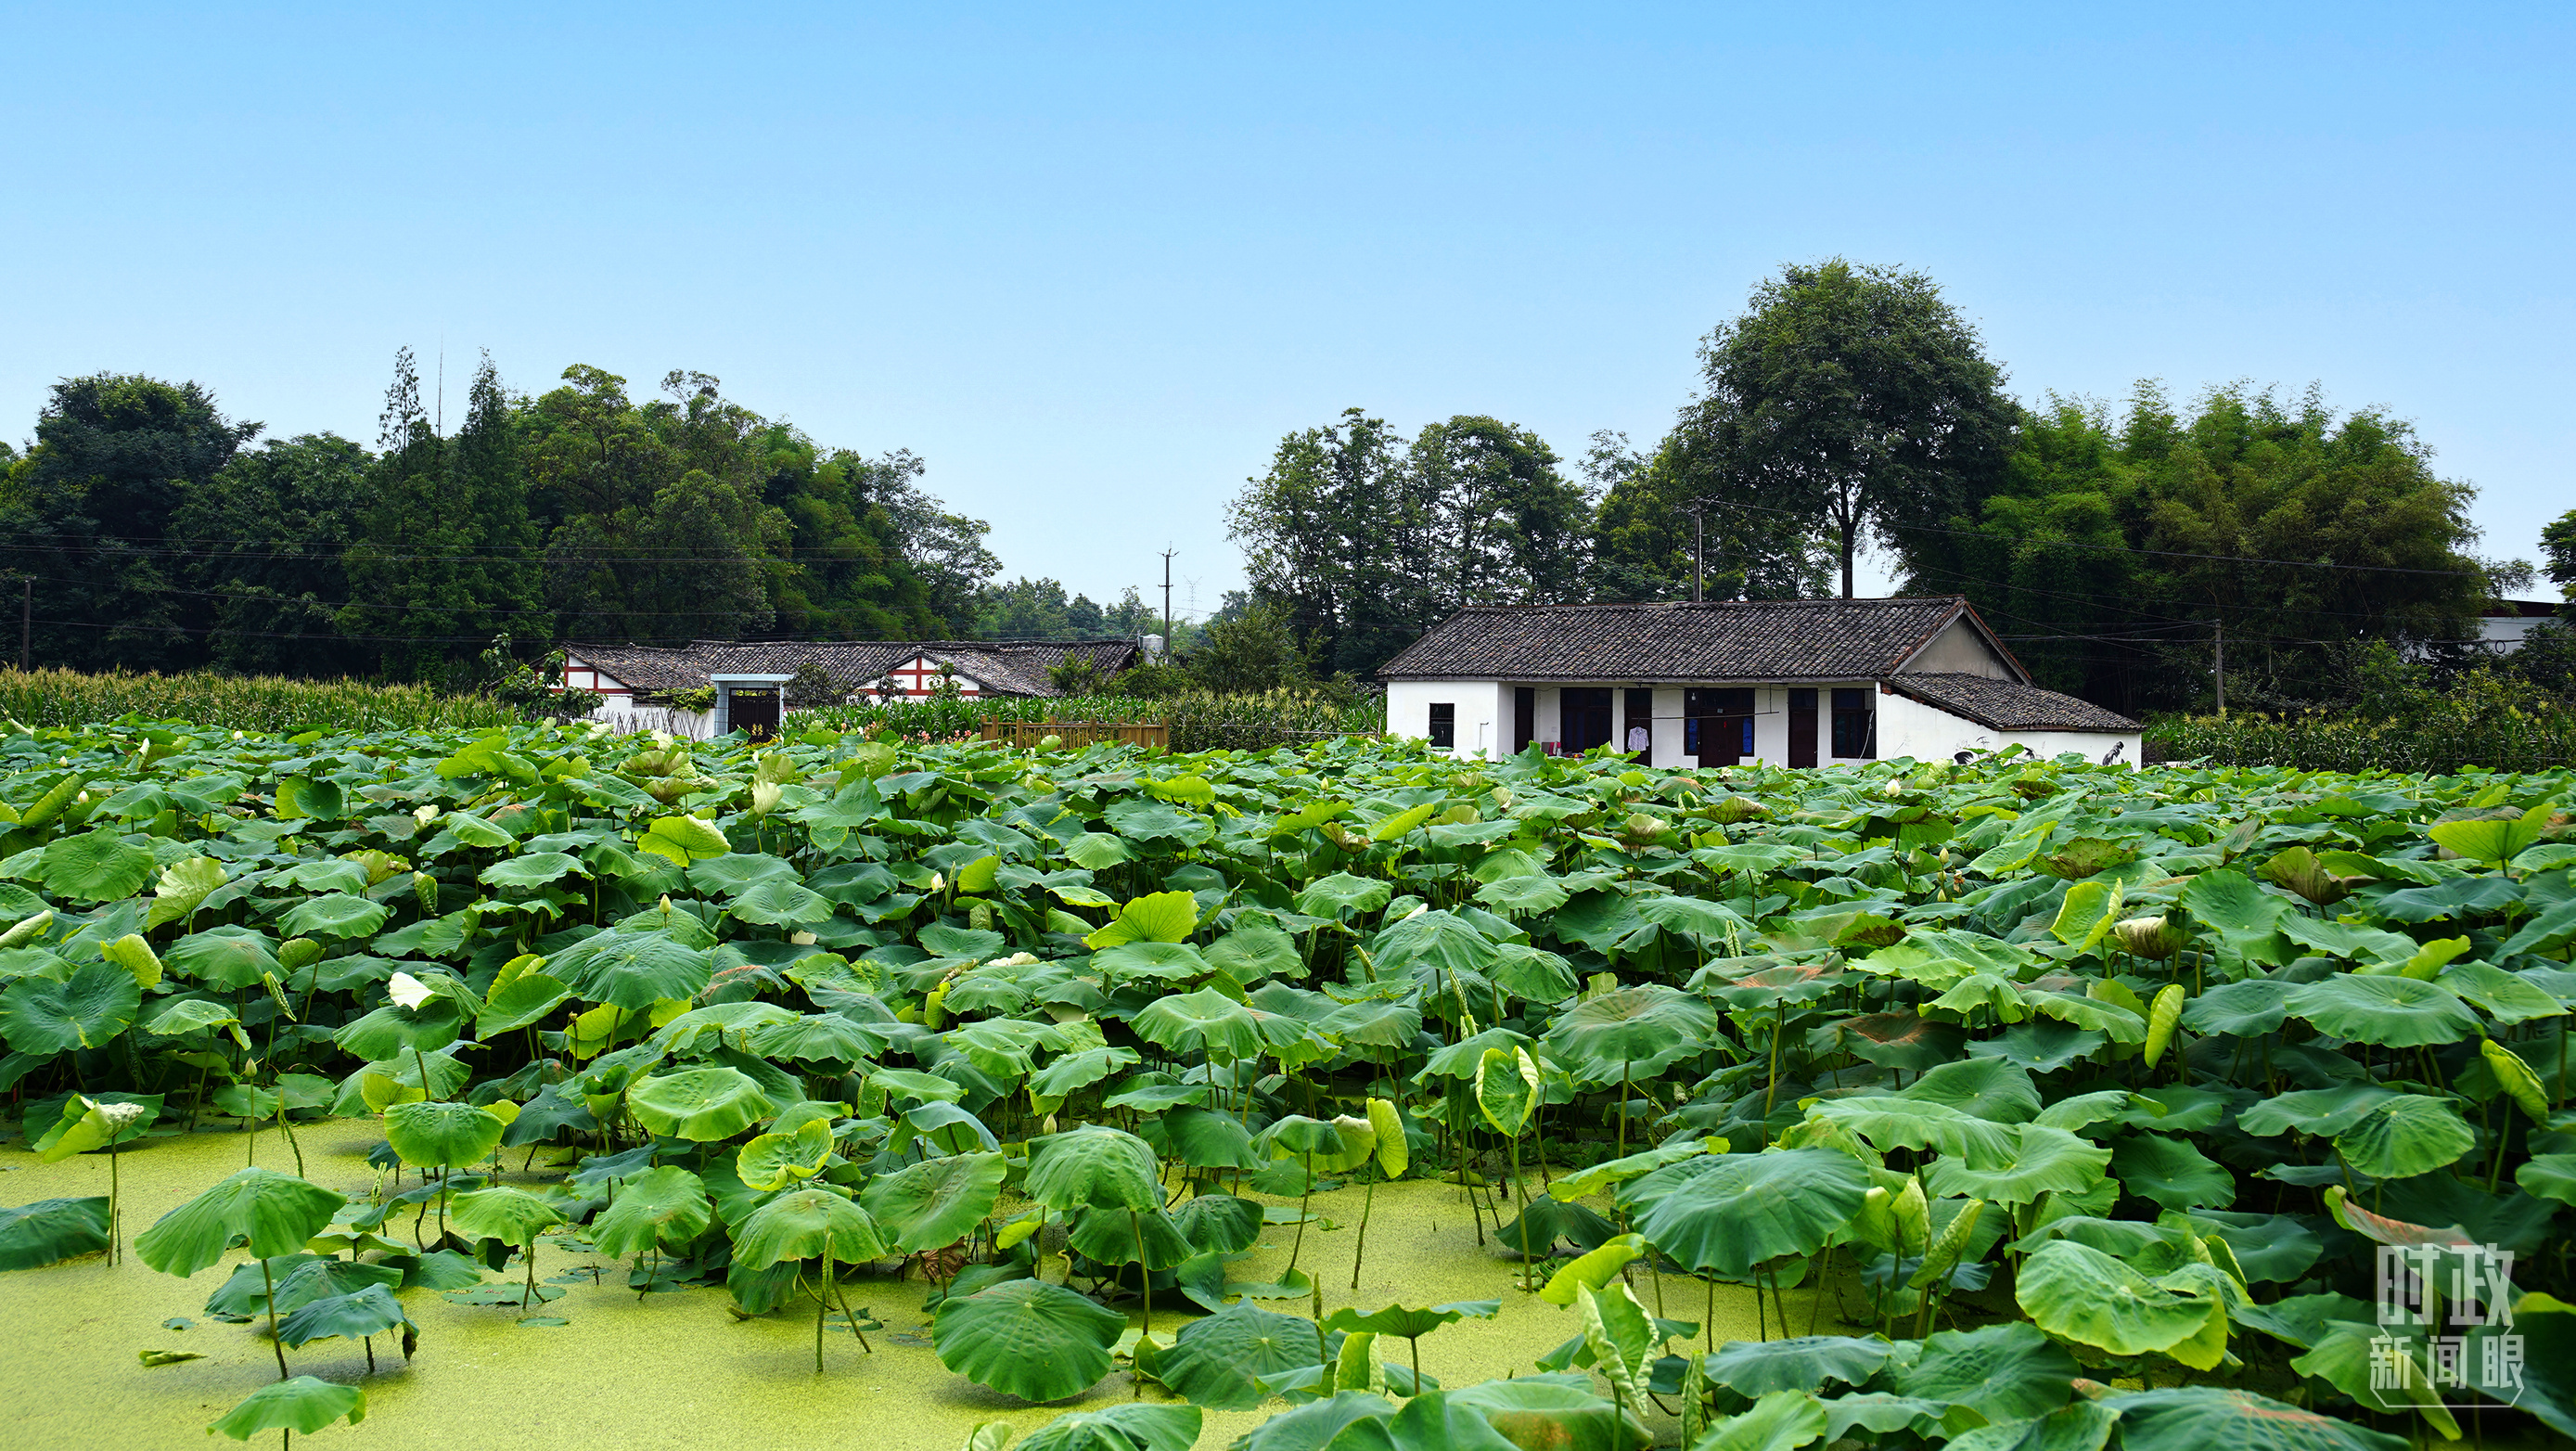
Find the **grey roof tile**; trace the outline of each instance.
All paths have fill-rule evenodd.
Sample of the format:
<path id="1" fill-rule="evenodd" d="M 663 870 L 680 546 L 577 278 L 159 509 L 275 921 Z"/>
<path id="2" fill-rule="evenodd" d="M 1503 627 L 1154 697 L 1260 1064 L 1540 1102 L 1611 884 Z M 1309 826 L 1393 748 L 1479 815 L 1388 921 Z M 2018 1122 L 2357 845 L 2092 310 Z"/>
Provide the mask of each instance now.
<path id="1" fill-rule="evenodd" d="M 2140 723 L 2075 697 L 2021 683 L 1965 674 L 1935 673 L 1908 673 L 1889 676 L 1886 683 L 1901 694 L 1997 730 L 2052 730 L 2086 732 L 2125 733 L 2141 730 Z"/>
<path id="2" fill-rule="evenodd" d="M 566 652 L 647 695 L 703 686 L 717 673 L 790 674 L 806 662 L 821 664 L 835 679 L 853 689 L 920 655 L 948 662 L 998 693 L 1039 696 L 1059 694 L 1047 675 L 1050 668 L 1076 655 L 1090 659 L 1104 678 L 1134 664 L 1140 648 L 1131 639 L 1084 640 L 803 642 L 797 641 L 698 641 L 682 647 L 568 644 Z"/>
<path id="3" fill-rule="evenodd" d="M 1953 620 L 1970 612 L 1963 597 L 1933 597 L 1562 606 L 1469 607 L 1437 626 L 1381 668 L 1386 679 L 1721 681 L 1876 679 L 1895 673 L 1903 661 Z"/>

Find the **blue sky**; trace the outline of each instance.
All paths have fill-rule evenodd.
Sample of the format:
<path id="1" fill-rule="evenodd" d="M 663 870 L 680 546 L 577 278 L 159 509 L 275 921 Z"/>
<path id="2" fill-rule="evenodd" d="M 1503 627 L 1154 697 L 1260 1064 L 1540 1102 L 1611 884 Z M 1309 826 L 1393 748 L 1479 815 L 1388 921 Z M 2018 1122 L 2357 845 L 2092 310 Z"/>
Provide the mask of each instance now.
<path id="1" fill-rule="evenodd" d="M 1658 436 L 1694 383 L 1693 344 L 1779 262 L 1837 255 L 1925 268 L 1981 330 L 2016 391 L 2124 395 L 2132 379 L 2321 383 L 2338 406 L 2383 405 L 2416 422 L 2445 474 L 2477 483 L 2485 553 L 2533 556 L 2540 525 L 2570 506 L 2571 268 L 2570 10 L 2547 6 L 1059 7 L 474 7 L 406 17 L 316 7 L 10 6 L 0 120 L 12 219 L 0 233 L 0 430 L 22 439 L 54 378 L 108 368 L 198 379 L 276 434 L 328 429 L 369 441 L 394 348 L 445 349 L 453 375 L 489 347 L 512 386 L 536 391 L 576 361 L 621 372 L 643 391 L 674 366 L 717 374 L 730 395 L 839 446 L 916 449 L 952 506 L 989 519 L 1008 574 L 1053 575 L 1099 599 L 1156 581 L 1167 542 L 1204 611 L 1241 578 L 1222 507 L 1286 432 L 1360 405 L 1405 427 L 1468 411 L 1527 424 L 1571 459 L 1595 428 Z"/>

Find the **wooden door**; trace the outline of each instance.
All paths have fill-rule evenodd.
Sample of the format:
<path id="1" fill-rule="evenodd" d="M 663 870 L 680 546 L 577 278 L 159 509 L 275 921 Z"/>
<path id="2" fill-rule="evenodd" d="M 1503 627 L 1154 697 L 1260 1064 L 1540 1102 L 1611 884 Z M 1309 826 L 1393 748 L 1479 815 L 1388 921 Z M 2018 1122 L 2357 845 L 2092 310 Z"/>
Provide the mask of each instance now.
<path id="1" fill-rule="evenodd" d="M 780 689 L 774 686 L 729 688 L 728 720 L 731 729 L 744 732 L 751 741 L 764 742 L 775 738 L 780 724 Z"/>
<path id="2" fill-rule="evenodd" d="M 1610 742 L 1612 730 L 1612 694 L 1608 688 L 1569 688 L 1560 691 L 1561 743 L 1568 753 L 1578 753 Z"/>
<path id="3" fill-rule="evenodd" d="M 1791 767 L 1813 768 L 1818 764 L 1817 738 L 1819 725 L 1817 691 L 1809 687 L 1788 690 L 1787 725 L 1788 729 L 1787 764 Z"/>
<path id="4" fill-rule="evenodd" d="M 1686 734 L 1686 750 L 1703 766 L 1732 766 L 1753 755 L 1754 691 L 1749 688 L 1713 689 L 1689 689 L 1684 692 L 1684 712 L 1690 724 Z"/>
<path id="5" fill-rule="evenodd" d="M 1516 754 L 1530 746 L 1534 735 L 1535 711 L 1535 687 L 1517 687 L 1514 691 L 1514 731 L 1512 751 Z"/>

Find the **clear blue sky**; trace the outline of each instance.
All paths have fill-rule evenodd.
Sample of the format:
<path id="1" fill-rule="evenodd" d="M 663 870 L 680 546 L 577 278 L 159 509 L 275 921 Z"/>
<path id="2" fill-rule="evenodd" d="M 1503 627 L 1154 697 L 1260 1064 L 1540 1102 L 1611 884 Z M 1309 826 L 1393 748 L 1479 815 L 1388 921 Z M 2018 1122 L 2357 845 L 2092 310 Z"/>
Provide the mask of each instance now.
<path id="1" fill-rule="evenodd" d="M 1977 323 L 2018 393 L 2124 394 L 2131 380 L 2321 382 L 2338 406 L 2381 404 L 2416 422 L 2446 474 L 2478 484 L 2486 553 L 2532 556 L 2540 524 L 2568 507 L 2576 269 L 2570 269 L 2572 11 L 2563 6 L 1219 7 L 437 7 L 21 6 L 9 7 L 0 113 L 11 219 L 0 233 L 0 428 L 21 439 L 54 378 L 109 368 L 197 379 L 276 434 L 328 429 L 369 441 L 394 348 L 445 349 L 452 376 L 488 346 L 512 386 L 539 390 L 575 361 L 609 367 L 646 391 L 673 366 L 720 375 L 729 394 L 838 446 L 917 449 L 952 506 L 989 519 L 1008 574 L 1053 575 L 1099 599 L 1156 580 L 1167 541 L 1203 612 L 1241 578 L 1222 505 L 1286 432 L 1359 404 L 1405 427 L 1467 411 L 1530 425 L 1571 458 L 1597 427 L 1657 437 L 1693 384 L 1693 343 L 1781 261 L 1840 255 L 1925 268 Z"/>

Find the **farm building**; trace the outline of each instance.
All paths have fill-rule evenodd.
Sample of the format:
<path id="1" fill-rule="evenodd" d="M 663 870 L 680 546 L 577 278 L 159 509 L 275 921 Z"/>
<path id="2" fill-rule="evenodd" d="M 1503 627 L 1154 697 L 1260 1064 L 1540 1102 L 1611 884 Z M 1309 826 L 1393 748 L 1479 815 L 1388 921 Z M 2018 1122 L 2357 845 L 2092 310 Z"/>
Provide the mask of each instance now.
<path id="1" fill-rule="evenodd" d="M 1059 695 L 1051 673 L 1069 661 L 1084 661 L 1102 682 L 1138 662 L 1140 646 L 1130 639 L 1097 640 L 766 642 L 699 641 L 683 647 L 567 645 L 563 686 L 600 692 L 607 699 L 592 715 L 635 729 L 655 728 L 695 738 L 709 738 L 739 728 L 774 731 L 784 705 L 784 686 L 808 663 L 826 671 L 841 700 L 928 699 L 952 679 L 960 697 Z M 703 712 L 674 705 L 674 693 L 714 690 L 714 705 Z"/>
<path id="2" fill-rule="evenodd" d="M 1962 597 L 1568 606 L 1470 607 L 1433 629 L 1384 666 L 1390 732 L 1426 739 L 1466 760 L 1513 753 L 1535 743 L 1569 754 L 1612 743 L 1659 767 L 1750 762 L 1804 766 L 1904 756 L 1927 760 L 2020 744 L 2043 757 L 2068 751 L 2138 762 L 2141 724 L 2070 696 L 2041 688 Z"/>

